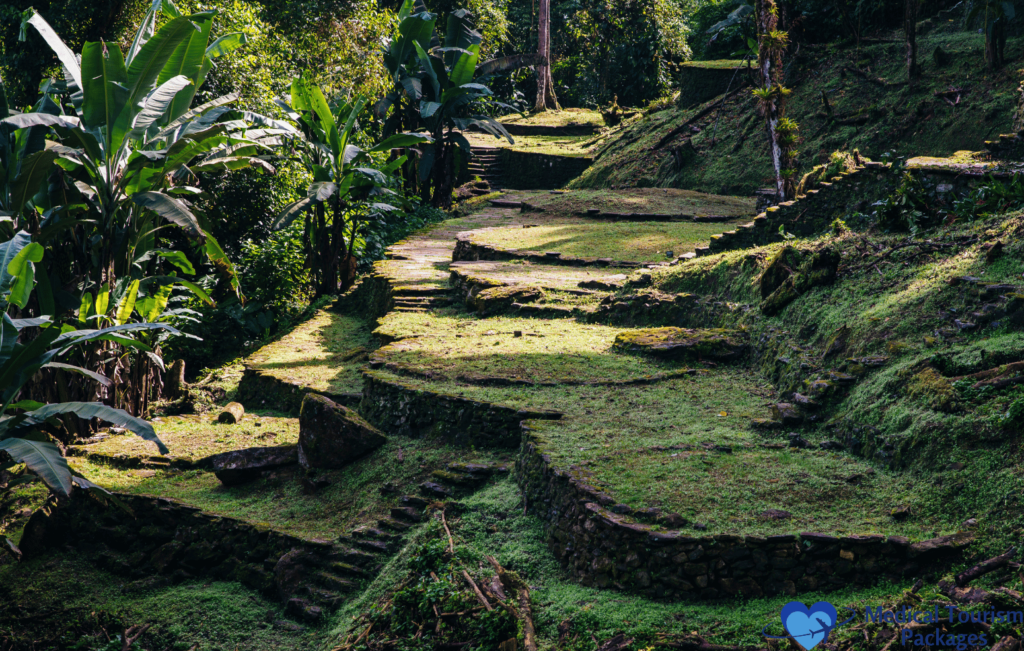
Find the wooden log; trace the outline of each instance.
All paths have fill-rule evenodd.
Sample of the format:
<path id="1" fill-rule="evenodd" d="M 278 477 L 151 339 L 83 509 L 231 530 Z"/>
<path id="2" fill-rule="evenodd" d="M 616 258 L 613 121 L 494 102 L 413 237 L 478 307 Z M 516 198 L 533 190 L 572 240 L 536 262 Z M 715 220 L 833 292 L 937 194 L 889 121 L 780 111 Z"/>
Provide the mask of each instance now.
<path id="1" fill-rule="evenodd" d="M 245 411 L 243 405 L 237 402 L 231 402 L 222 410 L 218 417 L 218 423 L 234 424 L 240 422 L 244 415 Z"/>
<path id="2" fill-rule="evenodd" d="M 1008 551 L 1001 555 L 992 558 L 972 567 L 955 577 L 956 586 L 964 586 L 979 577 L 996 570 L 1008 564 L 1015 553 L 1015 548 L 1011 547 Z"/>

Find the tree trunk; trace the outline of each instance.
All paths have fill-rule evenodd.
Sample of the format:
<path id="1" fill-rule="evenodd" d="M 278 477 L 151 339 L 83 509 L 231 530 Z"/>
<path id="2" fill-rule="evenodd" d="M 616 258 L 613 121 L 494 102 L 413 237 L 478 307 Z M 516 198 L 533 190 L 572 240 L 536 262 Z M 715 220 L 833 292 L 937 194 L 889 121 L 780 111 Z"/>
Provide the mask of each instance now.
<path id="1" fill-rule="evenodd" d="M 534 111 L 540 112 L 549 109 L 559 109 L 558 105 L 550 70 L 550 0 L 539 0 L 538 37 L 538 55 L 544 58 L 544 62 L 536 67 L 537 77 L 537 94 Z"/>
<path id="2" fill-rule="evenodd" d="M 783 155 L 776 128 L 779 120 L 779 110 L 777 100 L 772 100 L 766 103 L 764 109 L 767 132 L 776 179 L 777 201 L 781 202 L 786 200 L 785 183 L 782 172 Z M 776 28 L 776 19 L 770 10 L 770 2 L 766 0 L 757 0 L 756 14 L 759 38 Z M 759 61 L 760 75 L 763 88 L 770 89 L 774 83 L 772 71 L 773 57 L 763 45 L 759 50 Z"/>
<path id="3" fill-rule="evenodd" d="M 912 80 L 918 76 L 920 71 L 917 62 L 916 26 L 920 7 L 920 0 L 905 0 L 905 9 L 904 24 L 906 40 L 906 56 L 908 75 L 908 79 Z"/>

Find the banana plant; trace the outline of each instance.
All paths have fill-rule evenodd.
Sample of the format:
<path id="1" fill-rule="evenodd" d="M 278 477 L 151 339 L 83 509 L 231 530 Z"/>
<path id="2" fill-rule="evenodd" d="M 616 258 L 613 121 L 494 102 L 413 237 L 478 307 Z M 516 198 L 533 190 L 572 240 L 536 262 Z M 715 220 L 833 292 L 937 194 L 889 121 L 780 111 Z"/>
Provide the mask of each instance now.
<path id="1" fill-rule="evenodd" d="M 22 391 L 30 379 L 43 369 L 56 369 L 80 374 L 97 383 L 111 385 L 111 379 L 94 371 L 57 361 L 78 345 L 100 341 L 113 341 L 135 347 L 145 346 L 132 337 L 133 332 L 158 329 L 174 331 L 169 325 L 144 323 L 122 324 L 100 329 L 65 332 L 47 316 L 25 319 L 13 319 L 8 312 L 13 308 L 24 308 L 35 286 L 35 266 L 43 260 L 44 250 L 26 231 L 20 231 L 9 240 L 0 244 L 0 305 L 3 313 L 0 325 L 0 454 L 0 471 L 22 463 L 54 492 L 68 496 L 76 485 L 93 489 L 95 485 L 75 475 L 47 431 L 61 426 L 60 418 L 71 415 L 84 419 L 97 419 L 126 429 L 155 444 L 161 453 L 169 452 L 150 424 L 123 411 L 98 402 L 70 402 L 47 404 L 28 399 L 20 399 Z M 38 330 L 38 334 L 28 340 L 27 329 Z"/>
<path id="2" fill-rule="evenodd" d="M 246 118 L 258 117 L 228 108 L 238 95 L 229 95 L 190 110 L 189 105 L 216 58 L 245 42 L 241 35 L 229 35 L 207 44 L 216 10 L 184 16 L 168 0 L 155 0 L 126 56 L 116 42 L 87 42 L 78 60 L 40 15 L 29 9 L 23 17 L 23 29 L 32 25 L 57 54 L 65 73 L 64 89 L 69 93 L 77 115 L 56 115 L 40 112 L 9 116 L 0 121 L 8 130 L 50 128 L 60 143 L 31 155 L 39 189 L 26 203 L 44 218 L 39 227 L 38 240 L 44 243 L 70 238 L 81 246 L 75 257 L 76 285 L 89 289 L 112 284 L 129 272 L 138 257 L 156 246 L 156 232 L 169 224 L 202 246 L 207 257 L 216 264 L 229 264 L 221 248 L 190 209 L 189 199 L 200 192 L 188 182 L 200 171 L 234 170 L 255 165 L 271 173 L 274 169 L 259 155 L 268 153 L 275 129 L 255 130 L 256 138 L 248 138 Z M 153 27 L 158 11 L 170 18 L 158 30 Z M 63 171 L 57 181 L 41 187 L 55 168 Z"/>
<path id="3" fill-rule="evenodd" d="M 495 101 L 485 81 L 497 72 L 542 63 L 543 57 L 528 55 L 501 58 L 479 63 L 479 53 L 482 36 L 473 27 L 472 14 L 464 9 L 449 13 L 443 44 L 435 33 L 437 16 L 427 12 L 421 0 L 405 0 L 398 16 L 398 28 L 384 48 L 384 60 L 393 84 L 391 91 L 375 105 L 376 114 L 385 120 L 385 135 L 401 129 L 410 130 L 426 129 L 433 137 L 433 142 L 411 152 L 414 156 L 404 169 L 407 187 L 416 189 L 436 206 L 448 208 L 451 204 L 458 157 L 472 157 L 471 147 L 463 132 L 470 130 L 480 130 L 513 144 L 513 139 L 497 119 L 473 111 L 485 102 L 510 111 L 516 108 Z"/>
<path id="4" fill-rule="evenodd" d="M 155 0 L 125 54 L 116 42 L 87 42 L 76 56 L 33 9 L 24 13 L 22 38 L 32 26 L 54 51 L 64 68 L 64 80 L 43 84 L 44 104 L 48 109 L 0 118 L 0 132 L 31 140 L 20 134 L 46 131 L 52 138 L 20 161 L 18 178 L 32 174 L 16 196 L 19 226 L 30 230 L 35 241 L 54 252 L 39 275 L 36 314 L 53 314 L 73 328 L 90 317 L 105 318 L 110 301 L 97 310 L 100 297 L 127 291 L 135 280 L 152 289 L 152 299 L 167 285 L 179 285 L 211 304 L 211 298 L 186 279 L 167 281 L 176 258 L 187 261 L 183 252 L 164 249 L 160 237 L 167 228 L 179 230 L 194 244 L 195 255 L 210 262 L 242 299 L 241 288 L 232 264 L 190 203 L 202 192 L 194 183 L 198 173 L 255 167 L 272 174 L 275 170 L 266 159 L 283 134 L 295 134 L 292 126 L 230 107 L 239 97 L 232 94 L 190 109 L 190 104 L 216 59 L 244 43 L 241 34 L 230 34 L 209 43 L 215 10 L 183 16 L 169 0 Z M 101 343 L 96 350 L 78 353 L 83 360 L 119 359 L 115 377 L 148 377 L 160 370 L 151 357 L 133 349 L 121 356 L 114 344 Z M 153 383 L 141 382 L 128 387 L 132 398 L 123 400 L 115 390 L 79 383 L 69 387 L 70 395 L 84 400 L 96 397 L 139 414 L 151 396 L 138 394 Z M 64 115 L 50 95 L 69 95 L 74 114 Z M 62 384 L 44 373 L 42 383 Z M 166 18 L 158 29 L 157 18 Z"/>
<path id="5" fill-rule="evenodd" d="M 299 159 L 313 178 L 305 197 L 286 207 L 274 222 L 274 230 L 285 228 L 301 215 L 305 215 L 304 239 L 317 297 L 347 290 L 354 280 L 357 262 L 355 247 L 367 220 L 383 211 L 400 210 L 391 203 L 372 199 L 388 196 L 400 198 L 386 187 L 387 179 L 405 161 L 403 156 L 379 169 L 373 167 L 371 155 L 419 145 L 429 145 L 431 138 L 423 134 L 409 133 L 393 134 L 365 151 L 353 142 L 359 116 L 366 104 L 366 98 L 358 98 L 352 103 L 340 99 L 330 104 L 321 89 L 301 77 L 293 80 L 289 100 L 278 100 L 279 105 L 299 128 L 301 135 L 293 140 Z"/>

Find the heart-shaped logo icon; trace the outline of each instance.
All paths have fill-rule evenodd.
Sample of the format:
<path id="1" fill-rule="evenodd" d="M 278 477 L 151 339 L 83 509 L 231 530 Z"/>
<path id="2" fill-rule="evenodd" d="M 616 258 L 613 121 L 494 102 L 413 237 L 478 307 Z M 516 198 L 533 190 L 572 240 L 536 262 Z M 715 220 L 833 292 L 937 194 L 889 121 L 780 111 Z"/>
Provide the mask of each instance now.
<path id="1" fill-rule="evenodd" d="M 786 631 L 805 651 L 809 651 L 828 639 L 828 635 L 837 623 L 837 612 L 834 606 L 826 602 L 816 602 L 809 608 L 802 603 L 793 601 L 785 605 L 781 612 L 781 620 Z"/>

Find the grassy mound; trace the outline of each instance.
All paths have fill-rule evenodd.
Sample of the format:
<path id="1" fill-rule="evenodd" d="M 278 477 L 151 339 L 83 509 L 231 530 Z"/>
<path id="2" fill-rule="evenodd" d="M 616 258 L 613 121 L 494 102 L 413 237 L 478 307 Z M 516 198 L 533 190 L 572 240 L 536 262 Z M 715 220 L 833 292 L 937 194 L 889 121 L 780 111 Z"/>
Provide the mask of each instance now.
<path id="1" fill-rule="evenodd" d="M 514 250 L 552 252 L 581 257 L 610 258 L 614 260 L 632 262 L 660 262 L 694 250 L 697 246 L 706 245 L 712 236 L 734 228 L 736 223 L 646 222 L 598 222 L 582 219 L 573 223 L 540 225 L 529 228 L 490 229 L 472 234 L 473 241 L 482 244 Z"/>
<path id="2" fill-rule="evenodd" d="M 360 391 L 362 382 L 358 372 L 371 346 L 370 329 L 362 319 L 323 310 L 282 338 L 262 348 L 246 360 L 246 366 L 291 384 L 308 387 L 312 390 L 338 394 Z"/>
<path id="3" fill-rule="evenodd" d="M 581 108 L 568 108 L 558 111 L 546 111 L 524 115 L 516 113 L 501 117 L 499 121 L 506 124 L 529 125 L 559 127 L 578 125 L 599 126 L 605 126 L 599 111 Z"/>
<path id="4" fill-rule="evenodd" d="M 700 216 L 713 215 L 740 218 L 752 218 L 755 214 L 755 200 L 742 197 L 724 196 L 668 188 L 660 189 L 629 188 L 616 190 L 584 189 L 556 193 L 536 191 L 511 191 L 504 198 L 513 201 L 522 201 L 548 212 L 563 214 L 572 214 L 595 210 L 604 213 L 640 213 L 674 215 L 693 215 Z"/>
<path id="5" fill-rule="evenodd" d="M 295 444 L 298 439 L 298 421 L 294 418 L 284 417 L 277 412 L 261 410 L 254 412 L 247 412 L 241 421 L 234 424 L 218 423 L 216 411 L 201 415 L 187 415 L 158 418 L 153 420 L 154 428 L 160 438 L 171 451 L 167 458 L 193 462 L 215 454 L 250 447 L 263 447 Z M 115 435 L 95 444 L 77 447 L 75 452 L 84 456 L 98 457 L 116 462 L 134 460 L 143 461 L 159 454 L 154 444 L 132 435 Z"/>
<path id="6" fill-rule="evenodd" d="M 425 335 L 401 340 L 384 347 L 374 354 L 375 360 L 408 368 L 439 379 L 460 380 L 471 383 L 498 378 L 529 383 L 570 383 L 629 382 L 668 372 L 683 370 L 679 364 L 649 360 L 616 353 L 612 350 L 616 338 L 624 330 L 605 326 L 580 324 L 572 320 L 542 320 L 499 317 L 485 320 L 474 319 L 466 315 L 420 318 L 414 313 L 387 319 L 386 330 L 410 332 L 410 322 L 429 321 L 429 327 L 421 330 Z"/>
<path id="7" fill-rule="evenodd" d="M 213 473 L 197 470 L 140 470 L 128 471 L 82 459 L 71 459 L 72 467 L 107 489 L 125 493 L 172 498 L 210 513 L 262 524 L 276 530 L 308 538 L 335 539 L 340 533 L 362 524 L 373 523 L 385 516 L 394 504 L 395 495 L 416 493 L 416 487 L 450 462 L 487 462 L 502 459 L 485 453 L 473 453 L 421 439 L 391 437 L 383 447 L 341 469 L 319 472 L 316 477 L 330 484 L 312 492 L 301 481 L 304 474 L 297 466 L 276 471 L 253 482 L 230 488 L 223 486 Z"/>
<path id="8" fill-rule="evenodd" d="M 832 46 L 803 47 L 799 56 L 786 62 L 792 65 L 787 84 L 793 91 L 787 115 L 800 124 L 802 172 L 827 161 L 832 151 L 857 149 L 873 159 L 890 150 L 912 156 L 946 156 L 960 150 L 978 150 L 983 142 L 1012 129 L 1017 78 L 1013 62 L 1024 56 L 1024 39 L 1011 39 L 1007 46 L 1008 65 L 996 74 L 984 71 L 984 36 L 975 33 L 934 34 L 918 37 L 923 76 L 911 89 L 906 84 L 905 46 L 900 42 L 864 46 L 858 49 Z M 569 187 L 582 188 L 637 187 L 675 187 L 727 194 L 749 195 L 770 183 L 773 173 L 765 149 L 766 135 L 748 89 L 733 96 L 721 109 L 689 122 L 709 104 L 684 110 L 673 105 L 628 121 L 607 136 L 593 165 Z M 964 89 L 955 107 L 936 93 L 953 87 Z M 938 47 L 950 57 L 942 66 L 931 56 Z"/>

